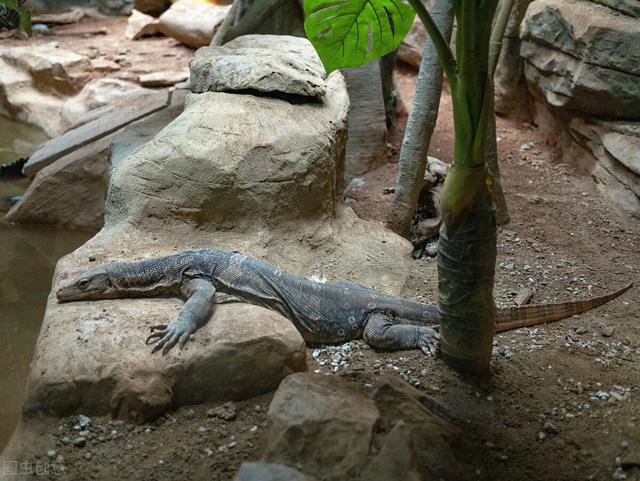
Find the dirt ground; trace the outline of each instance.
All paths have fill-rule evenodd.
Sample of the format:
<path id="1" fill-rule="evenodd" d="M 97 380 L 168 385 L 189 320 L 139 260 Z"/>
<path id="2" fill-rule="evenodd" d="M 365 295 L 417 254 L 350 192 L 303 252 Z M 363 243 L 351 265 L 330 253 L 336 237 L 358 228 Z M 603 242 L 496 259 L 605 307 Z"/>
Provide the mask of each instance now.
<path id="1" fill-rule="evenodd" d="M 377 353 L 360 342 L 308 351 L 310 369 L 333 375 L 390 373 L 402 377 L 449 407 L 452 420 L 463 429 L 470 441 L 458 457 L 473 480 L 577 480 L 640 479 L 640 314 L 638 287 L 597 310 L 550 325 L 496 336 L 490 381 L 480 387 L 457 376 L 438 359 L 427 358 L 419 352 Z M 511 305 L 521 287 L 532 287 L 536 303 L 579 299 L 611 291 L 638 279 L 640 264 L 640 223 L 619 212 L 597 189 L 591 178 L 560 162 L 552 140 L 544 137 L 536 126 L 498 118 L 499 153 L 512 221 L 499 232 L 495 295 L 498 305 Z M 206 414 L 215 404 L 179 408 L 150 424 L 136 425 L 94 416 L 84 446 L 76 446 L 78 416 L 62 419 L 35 418 L 30 424 L 38 427 L 22 439 L 33 455 L 21 461 L 48 471 L 48 479 L 88 479 L 166 480 L 187 479 L 230 480 L 242 461 L 258 459 L 265 441 L 266 412 L 271 396 L 267 395 L 236 404 L 237 418 L 226 421 Z M 351 205 L 359 216 L 383 222 L 391 196 L 382 192 L 393 185 L 405 116 L 397 119 L 391 139 L 389 163 L 363 177 L 364 186 Z M 432 303 L 436 298 L 436 259 L 416 259 L 404 296 Z M 445 94 L 430 154 L 449 163 L 452 156 L 452 128 L 449 97 Z M 396 76 L 405 104 L 409 107 L 416 74 L 400 68 Z M 520 148 L 526 143 L 533 145 L 529 151 Z"/>

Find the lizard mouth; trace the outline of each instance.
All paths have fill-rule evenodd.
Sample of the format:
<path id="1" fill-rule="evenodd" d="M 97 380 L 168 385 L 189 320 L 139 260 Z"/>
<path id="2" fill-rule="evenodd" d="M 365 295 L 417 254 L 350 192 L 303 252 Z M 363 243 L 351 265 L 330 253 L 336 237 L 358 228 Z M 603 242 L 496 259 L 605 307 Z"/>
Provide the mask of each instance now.
<path id="1" fill-rule="evenodd" d="M 59 302 L 67 302 L 71 301 L 84 300 L 95 295 L 97 293 L 101 290 L 97 289 L 80 290 L 73 286 L 61 287 L 56 293 L 56 296 Z"/>

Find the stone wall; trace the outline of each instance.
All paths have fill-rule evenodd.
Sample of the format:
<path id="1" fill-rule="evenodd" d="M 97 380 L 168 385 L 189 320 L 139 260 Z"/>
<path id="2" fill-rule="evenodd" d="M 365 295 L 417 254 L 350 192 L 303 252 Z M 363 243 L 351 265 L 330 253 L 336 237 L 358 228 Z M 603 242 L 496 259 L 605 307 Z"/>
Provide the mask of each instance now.
<path id="1" fill-rule="evenodd" d="M 635 0 L 536 0 L 530 4 L 521 27 L 521 54 L 525 62 L 525 75 L 534 101 L 533 110 L 537 123 L 557 135 L 566 160 L 578 164 L 592 175 L 603 192 L 613 200 L 615 204 L 634 216 L 640 217 L 640 71 L 640 8 Z"/>

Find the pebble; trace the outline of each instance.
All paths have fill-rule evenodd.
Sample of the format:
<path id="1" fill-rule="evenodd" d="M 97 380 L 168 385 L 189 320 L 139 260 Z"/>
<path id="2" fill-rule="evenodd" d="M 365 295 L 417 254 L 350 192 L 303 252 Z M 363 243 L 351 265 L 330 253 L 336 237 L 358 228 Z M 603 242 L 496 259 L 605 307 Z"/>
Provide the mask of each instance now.
<path id="1" fill-rule="evenodd" d="M 84 447 L 86 444 L 86 438 L 82 437 L 77 437 L 79 438 L 75 438 L 72 443 L 76 447 Z"/>
<path id="2" fill-rule="evenodd" d="M 542 431 L 541 431 L 537 433 L 537 437 L 539 441 L 543 441 L 546 437 L 546 433 Z"/>
<path id="3" fill-rule="evenodd" d="M 78 424 L 82 430 L 86 429 L 90 426 L 92 422 L 90 418 L 86 416 L 82 415 L 79 416 Z"/>
<path id="4" fill-rule="evenodd" d="M 90 262 L 94 262 L 96 259 L 96 255 L 94 253 L 90 253 L 88 257 L 88 259 Z"/>
<path id="5" fill-rule="evenodd" d="M 609 337 L 613 336 L 615 329 L 613 326 L 601 326 L 601 333 L 603 337 Z"/>
<path id="6" fill-rule="evenodd" d="M 616 480 L 623 480 L 627 479 L 627 476 L 623 469 L 621 467 L 617 467 L 613 474 L 613 479 Z"/>
<path id="7" fill-rule="evenodd" d="M 623 449 L 627 449 L 629 447 L 629 443 L 628 442 L 623 440 L 620 444 L 620 447 Z"/>
<path id="8" fill-rule="evenodd" d="M 87 452 L 84 454 L 84 458 L 87 460 L 90 460 L 92 458 L 92 454 L 91 452 Z"/>
<path id="9" fill-rule="evenodd" d="M 533 144 L 532 142 L 529 142 L 522 144 L 520 148 L 523 151 L 529 151 L 533 149 Z"/>
<path id="10" fill-rule="evenodd" d="M 224 420 L 228 421 L 232 421 L 236 419 L 237 415 L 237 408 L 233 402 L 228 402 L 213 408 L 207 410 L 207 417 L 217 417 Z"/>
<path id="11" fill-rule="evenodd" d="M 552 434 L 557 434 L 560 432 L 559 431 L 555 425 L 550 422 L 545 422 L 542 428 L 544 432 Z"/>
<path id="12" fill-rule="evenodd" d="M 214 455 L 214 451 L 210 449 L 207 450 L 207 455 L 208 457 L 212 457 Z"/>
<path id="13" fill-rule="evenodd" d="M 56 457 L 56 451 L 52 449 L 50 449 L 49 451 L 48 449 L 47 455 L 49 458 L 53 458 Z"/>

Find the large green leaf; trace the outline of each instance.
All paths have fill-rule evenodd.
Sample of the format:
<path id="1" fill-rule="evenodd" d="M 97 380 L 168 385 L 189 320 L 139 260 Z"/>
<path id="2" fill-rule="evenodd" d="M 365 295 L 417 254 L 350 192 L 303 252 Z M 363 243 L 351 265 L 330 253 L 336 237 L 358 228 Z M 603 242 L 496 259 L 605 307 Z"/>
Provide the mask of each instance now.
<path id="1" fill-rule="evenodd" d="M 416 11 L 404 0 L 304 0 L 305 20 L 305 30 L 308 38 L 314 46 L 324 65 L 327 73 L 340 68 L 360 66 L 397 49 L 411 27 Z"/>

